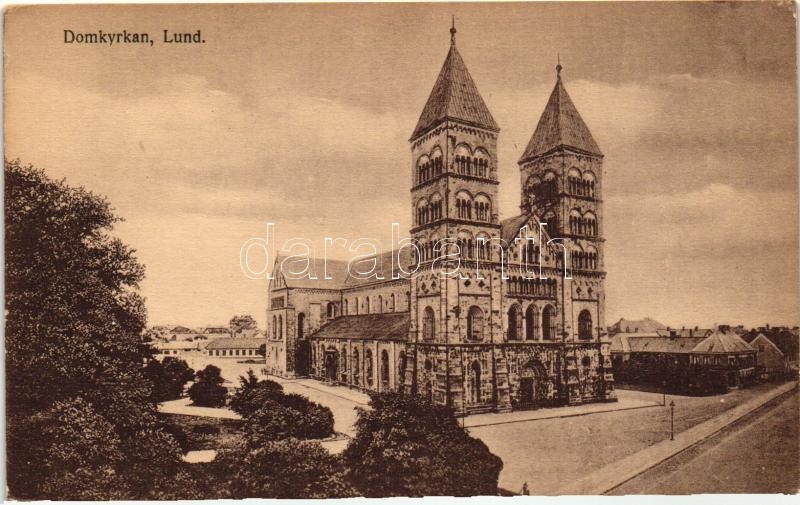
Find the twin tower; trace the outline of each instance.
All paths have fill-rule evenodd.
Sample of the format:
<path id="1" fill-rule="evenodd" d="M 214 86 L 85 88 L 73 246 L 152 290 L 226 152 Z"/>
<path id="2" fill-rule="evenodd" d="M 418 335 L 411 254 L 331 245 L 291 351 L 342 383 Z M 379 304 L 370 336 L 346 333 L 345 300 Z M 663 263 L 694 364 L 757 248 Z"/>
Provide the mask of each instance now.
<path id="1" fill-rule="evenodd" d="M 614 400 L 613 381 L 604 317 L 605 307 L 602 219 L 603 154 L 566 91 L 558 64 L 555 86 L 533 134 L 518 162 L 521 180 L 520 215 L 499 219 L 497 141 L 500 129 L 479 92 L 457 48 L 453 26 L 449 52 L 410 139 L 412 158 L 411 192 L 413 223 L 410 233 L 421 250 L 419 271 L 424 272 L 444 253 L 434 245 L 443 240 L 459 245 L 460 269 L 467 275 L 448 279 L 422 273 L 411 279 L 409 356 L 413 357 L 404 377 L 405 388 L 466 413 L 493 410 Z M 533 278 L 522 272 L 520 259 L 544 273 Z M 536 236 L 535 243 L 517 240 L 524 226 Z M 538 235 L 539 223 L 546 223 L 543 238 Z"/>

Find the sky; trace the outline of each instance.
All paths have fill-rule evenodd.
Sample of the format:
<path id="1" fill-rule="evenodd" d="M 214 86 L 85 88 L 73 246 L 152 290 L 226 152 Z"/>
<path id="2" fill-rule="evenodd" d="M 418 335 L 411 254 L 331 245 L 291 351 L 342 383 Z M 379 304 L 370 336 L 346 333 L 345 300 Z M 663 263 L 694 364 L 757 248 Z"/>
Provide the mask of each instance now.
<path id="1" fill-rule="evenodd" d="M 250 313 L 265 327 L 266 281 L 249 279 L 241 272 L 239 254 L 245 240 L 264 236 L 267 222 L 274 223 L 277 243 L 296 236 L 313 240 L 320 256 L 323 237 L 374 238 L 389 246 L 392 221 L 406 231 L 411 223 L 409 138 L 448 51 L 451 14 L 456 16 L 458 49 L 501 131 L 498 142 L 501 218 L 517 215 L 520 198 L 518 161 L 555 83 L 555 64 L 560 54 L 564 84 L 605 155 L 604 205 L 607 323 L 649 316 L 672 326 L 798 324 L 799 302 L 796 54 L 794 5 L 761 3 L 605 3 L 462 4 L 37 6 L 7 9 L 5 29 L 5 154 L 107 197 L 124 221 L 113 231 L 135 249 L 147 272 L 140 289 L 146 300 L 150 324 L 223 325 L 235 314 Z M 158 40 L 153 46 L 64 44 L 64 29 L 80 32 L 147 31 Z M 162 30 L 201 31 L 205 44 L 160 44 Z"/>

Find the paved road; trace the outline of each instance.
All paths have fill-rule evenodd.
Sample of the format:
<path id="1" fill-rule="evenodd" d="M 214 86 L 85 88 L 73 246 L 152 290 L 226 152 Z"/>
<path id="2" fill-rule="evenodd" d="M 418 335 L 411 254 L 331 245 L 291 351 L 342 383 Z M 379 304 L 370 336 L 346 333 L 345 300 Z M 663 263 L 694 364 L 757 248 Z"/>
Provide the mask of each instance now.
<path id="1" fill-rule="evenodd" d="M 711 438 L 681 453 L 613 490 L 608 494 L 684 494 L 707 493 L 797 493 L 800 488 L 800 448 L 797 443 L 800 430 L 798 391 L 789 394 L 746 416 Z"/>

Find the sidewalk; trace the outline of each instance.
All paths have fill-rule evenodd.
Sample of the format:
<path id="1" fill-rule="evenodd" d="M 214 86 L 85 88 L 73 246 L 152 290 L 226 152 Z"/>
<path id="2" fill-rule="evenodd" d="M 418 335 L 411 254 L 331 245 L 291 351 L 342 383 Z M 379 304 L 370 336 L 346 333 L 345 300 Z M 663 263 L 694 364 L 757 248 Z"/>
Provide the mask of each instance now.
<path id="1" fill-rule="evenodd" d="M 640 399 L 620 397 L 618 402 L 604 403 L 593 403 L 584 405 L 546 408 L 537 410 L 517 411 L 506 413 L 496 413 L 476 414 L 467 416 L 463 422 L 466 428 L 470 428 L 510 423 L 586 415 L 591 414 L 626 410 L 657 406 L 661 406 L 661 402 Z"/>
<path id="2" fill-rule="evenodd" d="M 772 400 L 796 388 L 798 383 L 787 383 L 766 392 L 718 416 L 675 435 L 675 440 L 665 440 L 597 470 L 556 490 L 553 495 L 599 495 L 605 493 L 686 449 L 706 439 L 737 420 Z"/>

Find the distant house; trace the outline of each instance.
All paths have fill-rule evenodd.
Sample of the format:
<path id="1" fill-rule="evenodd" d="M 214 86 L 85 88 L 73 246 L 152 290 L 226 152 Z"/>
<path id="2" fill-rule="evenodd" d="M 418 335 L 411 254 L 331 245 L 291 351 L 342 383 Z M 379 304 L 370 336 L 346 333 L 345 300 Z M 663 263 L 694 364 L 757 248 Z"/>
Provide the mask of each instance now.
<path id="1" fill-rule="evenodd" d="M 178 341 L 156 342 L 152 345 L 155 350 L 155 356 L 158 360 L 168 356 L 175 357 L 181 357 L 191 353 L 195 354 L 202 349 L 201 344 L 202 343 L 184 340 Z"/>
<path id="2" fill-rule="evenodd" d="M 664 330 L 668 328 L 661 323 L 648 317 L 641 320 L 628 320 L 623 318 L 618 321 L 609 327 L 609 336 L 618 333 L 653 333 L 659 330 Z"/>
<path id="3" fill-rule="evenodd" d="M 266 345 L 266 339 L 260 338 L 228 338 L 219 338 L 209 341 L 206 347 L 206 352 L 207 356 L 217 358 L 238 358 L 259 359 L 263 358 L 263 351 Z"/>
<path id="4" fill-rule="evenodd" d="M 768 338 L 763 333 L 759 333 L 748 343 L 756 350 L 757 362 L 757 375 L 760 379 L 765 380 L 785 376 L 789 368 L 786 358 L 782 351 Z"/>
<path id="5" fill-rule="evenodd" d="M 682 332 L 673 330 L 666 334 L 659 332 L 644 334 L 619 332 L 612 337 L 611 353 L 616 381 L 621 384 L 635 384 L 665 387 L 670 391 L 692 394 L 713 394 L 725 392 L 729 389 L 748 385 L 755 379 L 756 363 L 756 351 L 738 335 L 727 327 L 720 327 L 706 335 L 680 336 Z"/>
<path id="6" fill-rule="evenodd" d="M 201 332 L 205 334 L 218 335 L 230 335 L 230 329 L 226 327 L 207 327 Z"/>
<path id="7" fill-rule="evenodd" d="M 768 362 L 774 364 L 775 355 L 774 350 L 770 350 L 770 346 L 765 342 L 765 339 L 775 346 L 782 355 L 784 372 L 797 372 L 798 368 L 798 356 L 800 353 L 800 338 L 797 333 L 796 329 L 790 329 L 783 327 L 773 327 L 765 326 L 753 330 L 743 335 L 742 338 L 753 346 L 758 351 L 762 346 L 765 354 L 759 357 L 759 367 L 763 361 L 766 368 Z M 762 376 L 766 379 L 774 377 L 781 372 L 771 366 L 772 370 L 760 372 Z M 760 340 L 760 336 L 765 338 Z"/>

